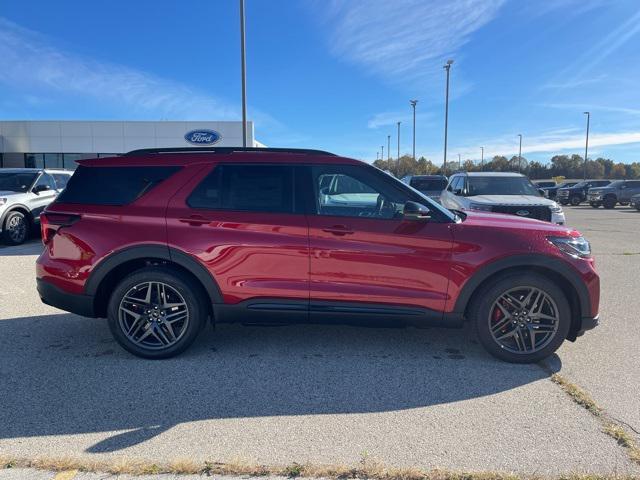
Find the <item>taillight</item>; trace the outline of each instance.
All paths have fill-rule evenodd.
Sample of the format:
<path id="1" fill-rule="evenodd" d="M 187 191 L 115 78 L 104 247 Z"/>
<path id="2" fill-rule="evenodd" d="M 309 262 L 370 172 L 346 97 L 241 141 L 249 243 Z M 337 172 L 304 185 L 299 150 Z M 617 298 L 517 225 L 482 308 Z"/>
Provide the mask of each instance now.
<path id="1" fill-rule="evenodd" d="M 41 233 L 43 244 L 48 244 L 49 242 L 60 228 L 72 225 L 74 223 L 80 219 L 79 215 L 55 213 L 42 213 L 40 216 Z"/>

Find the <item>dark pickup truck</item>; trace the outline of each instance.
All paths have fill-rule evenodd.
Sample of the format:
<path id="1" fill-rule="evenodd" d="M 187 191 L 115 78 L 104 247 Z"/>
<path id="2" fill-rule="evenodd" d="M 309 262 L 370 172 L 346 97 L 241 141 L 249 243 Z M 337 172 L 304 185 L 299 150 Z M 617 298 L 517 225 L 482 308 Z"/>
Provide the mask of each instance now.
<path id="1" fill-rule="evenodd" d="M 601 205 L 608 209 L 615 208 L 616 204 L 627 205 L 630 203 L 633 196 L 640 193 L 640 180 L 619 180 L 611 183 L 607 186 L 589 189 L 587 199 L 590 205 L 594 208 L 600 207 Z"/>
<path id="2" fill-rule="evenodd" d="M 607 186 L 611 181 L 609 180 L 585 180 L 587 181 L 580 182 L 571 187 L 558 189 L 557 196 L 557 201 L 564 206 L 570 204 L 576 206 L 587 200 L 587 193 L 590 188 Z"/>

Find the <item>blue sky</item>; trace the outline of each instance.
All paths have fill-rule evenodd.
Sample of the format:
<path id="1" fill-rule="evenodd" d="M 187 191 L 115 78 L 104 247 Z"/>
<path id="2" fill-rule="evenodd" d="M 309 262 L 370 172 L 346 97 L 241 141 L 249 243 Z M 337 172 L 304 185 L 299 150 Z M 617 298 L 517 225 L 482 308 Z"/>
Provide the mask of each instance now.
<path id="1" fill-rule="evenodd" d="M 441 164 L 444 114 L 444 61 L 452 57 L 448 160 L 480 157 L 480 147 L 485 146 L 485 156 L 517 154 L 517 133 L 523 134 L 523 154 L 530 159 L 546 161 L 555 153 L 584 153 L 585 110 L 591 111 L 590 157 L 603 156 L 622 162 L 640 161 L 640 5 L 638 1 L 570 0 L 366 0 L 247 0 L 248 117 L 256 122 L 256 138 L 269 146 L 313 147 L 371 161 L 391 134 L 392 152 L 396 152 L 396 121 L 401 121 L 401 154 L 411 151 L 411 98 L 418 98 L 417 153 Z M 238 2 L 234 0 L 130 1 L 89 2 L 76 0 L 19 2 L 0 0 L 0 119 L 182 119 L 231 120 L 240 118 Z"/>

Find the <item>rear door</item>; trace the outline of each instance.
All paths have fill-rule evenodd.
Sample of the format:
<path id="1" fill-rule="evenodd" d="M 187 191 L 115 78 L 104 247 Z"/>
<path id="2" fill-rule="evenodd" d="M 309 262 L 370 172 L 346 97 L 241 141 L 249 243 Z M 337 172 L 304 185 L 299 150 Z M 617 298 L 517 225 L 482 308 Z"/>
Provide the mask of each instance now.
<path id="1" fill-rule="evenodd" d="M 168 236 L 169 245 L 191 254 L 205 265 L 219 285 L 225 304 L 253 303 L 255 308 L 269 308 L 269 302 L 306 312 L 308 308 L 309 288 L 309 264 L 308 227 L 303 208 L 298 205 L 295 183 L 298 167 L 281 164 L 234 164 L 218 164 L 202 172 L 182 189 L 170 203 L 167 214 Z"/>
<path id="2" fill-rule="evenodd" d="M 331 165 L 310 167 L 311 184 L 308 190 L 313 194 L 309 215 L 311 313 L 341 310 L 356 313 L 365 313 L 368 305 L 388 305 L 391 310 L 395 307 L 419 307 L 430 310 L 434 313 L 443 311 L 446 300 L 452 239 L 449 224 L 432 221 L 407 221 L 402 218 L 402 210 L 406 200 L 415 200 L 408 192 L 391 184 L 384 174 L 375 172 L 370 168 L 353 165 Z"/>

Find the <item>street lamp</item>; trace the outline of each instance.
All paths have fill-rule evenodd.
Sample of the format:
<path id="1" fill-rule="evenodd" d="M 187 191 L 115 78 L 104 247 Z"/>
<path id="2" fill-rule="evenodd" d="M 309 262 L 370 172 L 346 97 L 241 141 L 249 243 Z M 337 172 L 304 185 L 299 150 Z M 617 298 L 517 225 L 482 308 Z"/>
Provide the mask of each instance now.
<path id="1" fill-rule="evenodd" d="M 484 169 L 484 147 L 481 147 L 481 171 L 485 170 Z"/>
<path id="2" fill-rule="evenodd" d="M 461 168 L 461 154 L 458 153 L 458 169 L 460 172 Z"/>
<path id="3" fill-rule="evenodd" d="M 448 110 L 449 88 L 450 71 L 451 65 L 455 62 L 450 58 L 443 67 L 446 71 L 446 87 L 445 110 L 445 120 L 444 143 L 444 161 L 443 168 L 446 173 L 447 151 L 447 146 L 448 124 Z"/>
<path id="4" fill-rule="evenodd" d="M 521 155 L 522 139 L 522 135 L 520 134 L 518 134 L 519 138 L 519 148 L 518 163 L 518 167 L 520 173 L 521 171 Z"/>
<path id="5" fill-rule="evenodd" d="M 585 148 L 584 167 L 584 179 L 586 182 L 587 176 L 587 162 L 588 148 L 589 132 L 590 116 L 590 112 L 583 112 L 587 117 L 586 138 Z"/>
<path id="6" fill-rule="evenodd" d="M 413 152 L 412 157 L 413 155 L 413 160 L 415 161 L 415 154 L 416 132 L 416 105 L 418 102 L 418 100 L 410 100 L 410 103 L 413 109 Z"/>
<path id="7" fill-rule="evenodd" d="M 401 122 L 399 120 L 397 123 L 397 156 L 398 170 L 399 172 L 400 162 L 400 126 Z"/>
<path id="8" fill-rule="evenodd" d="M 381 148 L 381 157 L 380 157 L 383 161 L 384 159 L 384 145 L 382 145 Z"/>
<path id="9" fill-rule="evenodd" d="M 240 19 L 241 41 L 241 67 L 242 111 L 243 146 L 245 149 L 247 146 L 247 140 L 246 97 L 246 66 L 245 43 L 245 17 L 244 0 L 240 0 Z"/>
<path id="10" fill-rule="evenodd" d="M 390 151 L 390 139 L 391 135 L 389 135 L 387 137 L 388 142 L 387 144 L 388 158 L 389 162 L 391 160 Z"/>

